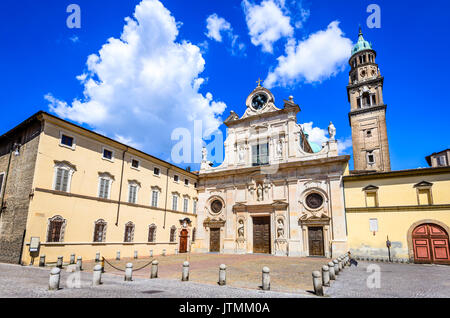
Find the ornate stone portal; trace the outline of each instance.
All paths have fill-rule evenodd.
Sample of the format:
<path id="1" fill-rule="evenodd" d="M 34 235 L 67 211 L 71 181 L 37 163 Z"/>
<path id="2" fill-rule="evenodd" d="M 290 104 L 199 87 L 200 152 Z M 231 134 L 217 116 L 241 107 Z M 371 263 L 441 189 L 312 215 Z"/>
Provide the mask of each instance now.
<path id="1" fill-rule="evenodd" d="M 212 167 L 204 150 L 199 179 L 198 221 L 200 225 L 193 250 L 199 252 L 208 252 L 217 248 L 223 253 L 249 253 L 262 252 L 282 256 L 306 256 L 319 253 L 328 256 L 346 251 L 346 238 L 344 208 L 341 184 L 341 178 L 348 164 L 349 156 L 339 156 L 337 152 L 336 130 L 331 122 L 329 127 L 330 139 L 321 145 L 313 146 L 300 125 L 296 123 L 296 116 L 300 109 L 292 97 L 285 101 L 282 108 L 275 107 L 275 99 L 271 92 L 264 87 L 258 86 L 248 97 L 246 102 L 247 110 L 240 119 L 233 111 L 225 122 L 229 129 L 225 145 L 225 159 L 219 167 Z"/>

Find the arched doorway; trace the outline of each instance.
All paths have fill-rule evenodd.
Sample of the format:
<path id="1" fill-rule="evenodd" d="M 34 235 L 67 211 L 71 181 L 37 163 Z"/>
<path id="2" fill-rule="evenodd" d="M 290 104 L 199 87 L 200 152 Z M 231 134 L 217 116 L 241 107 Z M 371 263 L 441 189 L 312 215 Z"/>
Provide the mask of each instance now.
<path id="1" fill-rule="evenodd" d="M 180 234 L 180 241 L 179 252 L 181 253 L 185 253 L 187 252 L 188 242 L 188 231 L 185 229 L 183 229 Z"/>
<path id="2" fill-rule="evenodd" d="M 438 225 L 430 223 L 422 224 L 418 226 L 413 230 L 412 237 L 414 260 L 415 263 L 427 263 L 450 264 L 449 237 L 445 229 Z"/>

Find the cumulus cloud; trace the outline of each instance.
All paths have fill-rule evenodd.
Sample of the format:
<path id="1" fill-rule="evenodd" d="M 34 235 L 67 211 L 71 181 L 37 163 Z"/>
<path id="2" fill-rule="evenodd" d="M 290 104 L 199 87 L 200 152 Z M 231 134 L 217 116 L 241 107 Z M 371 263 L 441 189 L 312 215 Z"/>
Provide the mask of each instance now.
<path id="1" fill-rule="evenodd" d="M 242 5 L 245 15 L 251 41 L 256 46 L 261 46 L 263 51 L 269 53 L 273 53 L 273 44 L 280 39 L 284 37 L 293 37 L 294 29 L 291 25 L 291 20 L 286 11 L 284 13 L 285 4 L 284 0 L 263 0 L 259 5 L 252 3 L 247 0 L 243 0 Z"/>
<path id="2" fill-rule="evenodd" d="M 203 72 L 205 63 L 199 47 L 188 42 L 177 40 L 179 24 L 159 0 L 144 0 L 136 6 L 133 17 L 126 18 L 121 38 L 110 38 L 96 54 L 90 55 L 87 59 L 87 72 L 77 77 L 84 88 L 84 98 L 74 100 L 70 103 L 57 99 L 51 94 L 46 95 L 51 111 L 64 118 L 89 125 L 97 130 L 131 144 L 142 145 L 143 149 L 157 156 L 170 153 L 170 148 L 174 143 L 169 139 L 174 128 L 185 127 L 192 133 L 194 120 L 201 120 L 204 131 L 214 132 L 222 122 L 220 116 L 226 108 L 225 103 L 214 100 L 211 93 L 202 94 L 198 91 L 205 80 L 199 76 Z"/>
<path id="3" fill-rule="evenodd" d="M 218 42 L 222 42 L 223 40 L 222 34 L 224 34 L 230 43 L 232 55 L 236 55 L 244 52 L 245 48 L 245 44 L 239 41 L 239 36 L 233 33 L 233 29 L 230 23 L 223 18 L 214 13 L 207 17 L 206 22 L 207 33 L 204 34 L 209 38 L 214 40 Z"/>
<path id="4" fill-rule="evenodd" d="M 320 146 L 325 142 L 329 141 L 328 129 L 323 129 L 318 127 L 314 127 L 314 122 L 309 122 L 301 125 L 305 133 L 308 134 L 308 141 L 315 143 Z M 338 154 L 350 154 L 352 147 L 352 140 L 351 136 L 346 138 L 341 138 L 337 139 L 338 143 Z"/>
<path id="5" fill-rule="evenodd" d="M 269 73 L 264 83 L 265 87 L 284 86 L 292 85 L 298 82 L 303 81 L 307 83 L 320 82 L 333 76 L 344 69 L 350 55 L 352 47 L 352 41 L 344 36 L 338 21 L 333 21 L 328 26 L 326 30 L 322 30 L 312 34 L 306 39 L 302 41 L 297 41 L 291 38 L 288 42 L 285 49 L 285 55 L 278 57 L 278 64 L 274 70 Z"/>

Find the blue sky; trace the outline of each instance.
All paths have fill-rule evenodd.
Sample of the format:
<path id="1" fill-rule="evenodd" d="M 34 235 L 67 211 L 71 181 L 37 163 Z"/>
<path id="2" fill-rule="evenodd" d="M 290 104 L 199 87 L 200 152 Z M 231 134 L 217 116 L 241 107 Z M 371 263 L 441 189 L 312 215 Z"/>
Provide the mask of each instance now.
<path id="1" fill-rule="evenodd" d="M 215 128 L 233 110 L 241 116 L 245 110 L 245 99 L 255 87 L 257 78 L 265 79 L 277 70 L 278 58 L 286 55 L 287 42 L 296 47 L 321 31 L 325 32 L 332 21 L 339 21 L 335 30 L 341 31 L 336 43 L 345 49 L 349 39 L 354 43 L 357 39 L 358 25 L 362 26 L 366 38 L 378 53 L 377 62 L 384 77 L 384 101 L 388 105 L 387 122 L 392 169 L 426 167 L 425 156 L 450 147 L 448 128 L 449 109 L 447 79 L 450 72 L 447 16 L 450 6 L 446 1 L 425 2 L 340 0 L 307 1 L 280 0 L 250 1 L 165 0 L 161 4 L 155 0 L 145 0 L 153 5 L 143 8 L 135 26 L 123 19 L 132 16 L 140 1 L 73 0 L 69 1 L 6 1 L 0 3 L 0 35 L 2 42 L 0 53 L 2 76 L 0 80 L 1 134 L 39 110 L 51 111 L 79 124 L 136 146 L 163 159 L 170 159 L 170 135 L 175 127 L 185 127 L 192 132 L 192 121 L 199 118 L 207 128 Z M 350 108 L 346 94 L 349 66 L 340 56 L 333 56 L 338 50 L 329 50 L 325 42 L 320 58 L 330 66 L 317 75 L 310 74 L 321 67 L 316 58 L 291 74 L 272 84 L 277 106 L 282 106 L 282 101 L 292 94 L 302 110 L 297 120 L 325 130 L 331 120 L 337 128 L 337 139 L 348 142 L 351 133 L 347 114 Z M 73 2 L 81 7 L 81 29 L 68 29 L 66 8 Z M 381 7 L 381 28 L 368 29 L 366 8 L 372 2 Z M 214 14 L 217 22 L 222 22 L 221 40 L 207 29 L 207 18 Z M 131 29 L 129 39 L 136 39 L 135 48 L 117 43 L 126 25 Z M 251 11 L 269 3 L 277 7 L 280 12 L 259 10 L 251 22 Z M 270 20 L 281 21 L 279 26 L 269 25 L 266 31 L 262 25 Z M 276 33 L 268 41 L 265 37 L 264 31 Z M 91 54 L 103 54 L 104 59 L 93 59 Z M 351 147 L 343 152 L 351 154 Z"/>

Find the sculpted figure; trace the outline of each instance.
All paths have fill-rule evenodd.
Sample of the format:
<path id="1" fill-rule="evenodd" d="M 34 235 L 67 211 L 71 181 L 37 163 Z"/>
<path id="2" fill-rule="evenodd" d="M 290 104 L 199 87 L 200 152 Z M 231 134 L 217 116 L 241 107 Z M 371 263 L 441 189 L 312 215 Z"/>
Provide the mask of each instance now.
<path id="1" fill-rule="evenodd" d="M 261 185 L 258 185 L 257 192 L 257 200 L 259 201 L 263 201 L 263 189 Z"/>
<path id="2" fill-rule="evenodd" d="M 328 128 L 329 136 L 330 136 L 330 140 L 335 140 L 336 130 L 336 129 L 332 122 L 330 122 L 330 124 Z"/>
<path id="3" fill-rule="evenodd" d="M 239 220 L 238 235 L 239 238 L 244 238 L 244 224 L 243 220 Z"/>
<path id="4" fill-rule="evenodd" d="M 282 219 L 278 219 L 277 232 L 277 237 L 280 238 L 284 238 L 284 224 Z"/>

